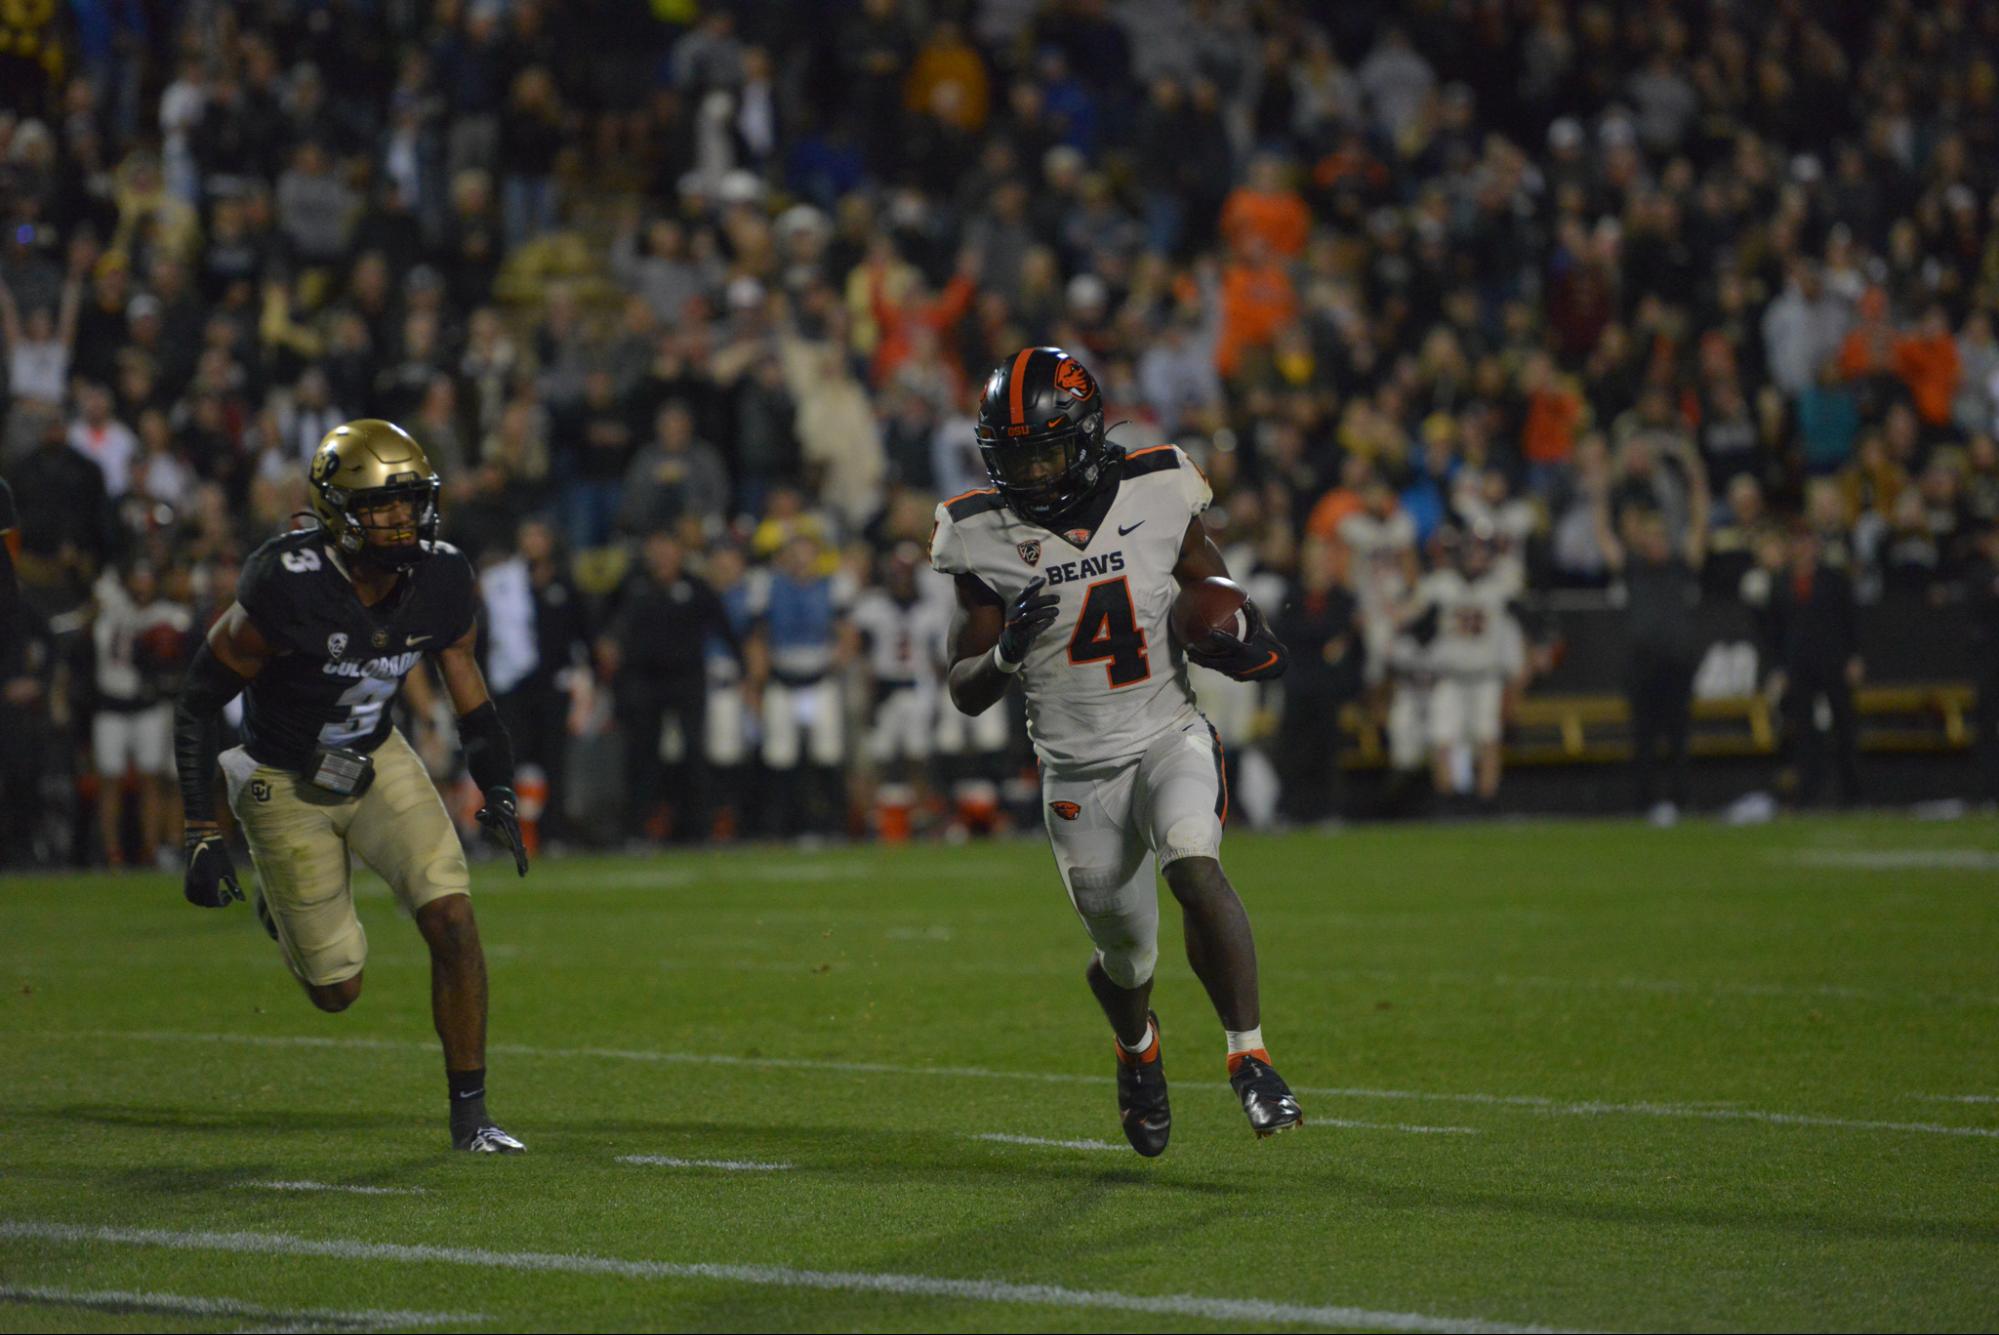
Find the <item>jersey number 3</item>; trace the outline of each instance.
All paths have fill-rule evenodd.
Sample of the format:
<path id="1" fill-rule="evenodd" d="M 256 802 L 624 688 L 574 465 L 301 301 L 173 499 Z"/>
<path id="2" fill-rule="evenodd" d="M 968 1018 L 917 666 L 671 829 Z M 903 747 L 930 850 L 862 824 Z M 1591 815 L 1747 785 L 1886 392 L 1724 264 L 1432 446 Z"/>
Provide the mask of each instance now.
<path id="1" fill-rule="evenodd" d="M 337 699 L 336 704 L 347 711 L 345 715 L 325 724 L 317 735 L 320 745 L 331 748 L 349 746 L 368 737 L 374 732 L 383 709 L 396 694 L 401 684 L 399 679 L 364 677 L 358 680 Z"/>
<path id="2" fill-rule="evenodd" d="M 1068 647 L 1069 662 L 1076 667 L 1103 661 L 1109 686 L 1115 689 L 1145 681 L 1151 675 L 1145 634 L 1139 627 L 1126 577 L 1120 577 L 1090 585 Z"/>

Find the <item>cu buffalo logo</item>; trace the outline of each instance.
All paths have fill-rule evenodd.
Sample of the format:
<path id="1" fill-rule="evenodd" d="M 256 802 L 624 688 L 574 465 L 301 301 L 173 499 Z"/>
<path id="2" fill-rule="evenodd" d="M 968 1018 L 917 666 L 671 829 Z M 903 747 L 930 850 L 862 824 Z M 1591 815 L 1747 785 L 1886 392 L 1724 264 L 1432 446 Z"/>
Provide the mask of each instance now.
<path id="1" fill-rule="evenodd" d="M 261 779 L 253 779 L 249 786 L 252 797 L 259 803 L 268 803 L 272 795 L 272 788 L 268 781 Z"/>
<path id="2" fill-rule="evenodd" d="M 1037 565 L 1041 554 L 1041 545 L 1039 539 L 1030 539 L 1016 543 L 1016 550 L 1023 562 L 1032 567 Z"/>
<path id="3" fill-rule="evenodd" d="M 1078 803 L 1067 801 L 1054 801 L 1049 804 L 1052 811 L 1061 819 L 1072 822 L 1078 819 L 1081 809 Z"/>
<path id="4" fill-rule="evenodd" d="M 323 484 L 329 482 L 341 466 L 341 459 L 334 450 L 327 448 L 320 451 L 313 461 L 311 472 L 312 480 Z"/>
<path id="5" fill-rule="evenodd" d="M 1076 359 L 1070 358 L 1058 362 L 1054 374 L 1054 382 L 1057 388 L 1068 392 L 1079 401 L 1087 401 L 1096 394 L 1096 385 L 1088 372 Z"/>

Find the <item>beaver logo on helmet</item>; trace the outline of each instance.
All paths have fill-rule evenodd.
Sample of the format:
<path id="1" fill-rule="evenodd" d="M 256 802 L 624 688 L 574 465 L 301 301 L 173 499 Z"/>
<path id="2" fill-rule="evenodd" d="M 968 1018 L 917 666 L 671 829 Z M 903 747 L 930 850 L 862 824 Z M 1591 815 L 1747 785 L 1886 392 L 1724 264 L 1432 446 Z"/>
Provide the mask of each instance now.
<path id="1" fill-rule="evenodd" d="M 1108 476 L 1102 401 L 1094 376 L 1061 347 L 1027 347 L 992 370 L 977 415 L 976 436 L 989 477 L 1007 507 L 1022 518 L 1054 529 L 1061 518 L 1095 495 Z"/>
<path id="2" fill-rule="evenodd" d="M 1095 396 L 1096 386 L 1093 378 L 1080 362 L 1071 357 L 1059 362 L 1055 368 L 1054 381 L 1057 388 L 1067 391 L 1080 401 L 1086 401 Z"/>

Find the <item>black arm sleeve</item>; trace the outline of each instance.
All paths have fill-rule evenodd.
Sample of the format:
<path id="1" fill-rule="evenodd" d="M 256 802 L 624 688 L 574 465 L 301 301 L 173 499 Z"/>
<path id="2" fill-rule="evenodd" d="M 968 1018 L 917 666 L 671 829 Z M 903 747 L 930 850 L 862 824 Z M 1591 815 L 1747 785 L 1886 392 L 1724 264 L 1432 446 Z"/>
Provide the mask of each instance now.
<path id="1" fill-rule="evenodd" d="M 211 783 L 220 749 L 220 710 L 243 690 L 248 680 L 217 659 L 204 641 L 197 650 L 176 703 L 174 713 L 175 756 L 186 821 L 213 821 L 216 817 Z"/>
<path id="2" fill-rule="evenodd" d="M 499 787 L 511 788 L 514 782 L 515 762 L 510 739 L 494 703 L 490 700 L 457 719 L 468 771 L 483 792 Z"/>

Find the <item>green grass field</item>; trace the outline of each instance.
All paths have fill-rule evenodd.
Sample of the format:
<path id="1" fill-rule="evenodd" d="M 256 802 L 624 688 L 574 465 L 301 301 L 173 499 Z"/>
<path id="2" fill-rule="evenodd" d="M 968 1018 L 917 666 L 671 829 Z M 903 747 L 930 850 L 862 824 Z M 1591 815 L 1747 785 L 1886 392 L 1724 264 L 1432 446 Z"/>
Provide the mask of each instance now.
<path id="1" fill-rule="evenodd" d="M 0 1322 L 24 1330 L 273 1328 L 712 1329 L 1855 1328 L 1991 1329 L 1999 1309 L 1999 825 L 1871 818 L 1740 829 L 1583 823 L 1410 828 L 1229 840 L 1226 859 L 1259 929 L 1266 1036 L 1311 1119 L 1304 1131 L 1258 1143 L 1223 1083 L 1221 1035 L 1169 923 L 1157 993 L 1177 1114 L 1170 1152 L 1146 1162 L 1123 1147 L 1114 1112 L 1108 1034 L 1079 977 L 1088 952 L 1041 843 L 549 861 L 523 883 L 485 863 L 476 898 L 492 969 L 492 1107 L 532 1152 L 508 1161 L 449 1154 L 421 943 L 377 881 L 359 881 L 372 950 L 364 998 L 341 1017 L 311 1011 L 247 911 L 197 912 L 167 877 L 0 879 Z"/>

